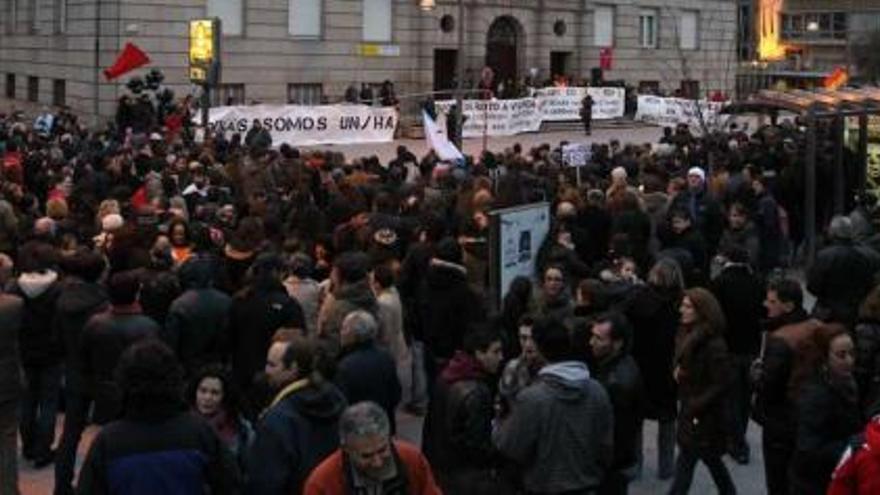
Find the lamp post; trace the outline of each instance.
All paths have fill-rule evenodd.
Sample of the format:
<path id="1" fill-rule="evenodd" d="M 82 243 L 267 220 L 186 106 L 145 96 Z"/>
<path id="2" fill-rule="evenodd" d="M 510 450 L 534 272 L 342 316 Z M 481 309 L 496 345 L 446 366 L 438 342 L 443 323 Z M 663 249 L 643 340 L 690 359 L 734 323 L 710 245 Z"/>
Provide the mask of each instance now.
<path id="1" fill-rule="evenodd" d="M 457 0 L 457 4 L 458 12 L 456 21 L 457 25 L 456 69 L 456 87 L 455 104 L 457 111 L 454 116 L 457 132 L 453 143 L 462 151 L 463 131 L 463 90 L 464 68 L 465 59 L 464 54 L 464 0 Z M 419 0 L 419 8 L 425 12 L 430 12 L 434 10 L 436 6 L 435 0 Z"/>

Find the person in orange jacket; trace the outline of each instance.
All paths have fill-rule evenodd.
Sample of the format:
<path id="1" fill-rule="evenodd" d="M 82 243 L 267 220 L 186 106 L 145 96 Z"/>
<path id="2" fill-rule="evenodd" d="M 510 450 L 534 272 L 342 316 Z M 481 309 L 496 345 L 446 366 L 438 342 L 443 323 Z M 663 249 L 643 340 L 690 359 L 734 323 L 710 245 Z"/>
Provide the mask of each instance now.
<path id="1" fill-rule="evenodd" d="M 429 463 L 417 448 L 405 442 L 391 439 L 389 419 L 383 408 L 374 402 L 360 402 L 347 408 L 339 420 L 340 448 L 315 468 L 306 481 L 304 495 L 356 495 L 362 493 L 380 493 L 384 495 L 443 495 L 434 478 Z"/>
<path id="2" fill-rule="evenodd" d="M 876 415 L 866 427 L 863 434 L 856 437 L 849 447 L 844 453 L 834 473 L 826 495 L 871 495 L 880 493 L 880 415 Z"/>

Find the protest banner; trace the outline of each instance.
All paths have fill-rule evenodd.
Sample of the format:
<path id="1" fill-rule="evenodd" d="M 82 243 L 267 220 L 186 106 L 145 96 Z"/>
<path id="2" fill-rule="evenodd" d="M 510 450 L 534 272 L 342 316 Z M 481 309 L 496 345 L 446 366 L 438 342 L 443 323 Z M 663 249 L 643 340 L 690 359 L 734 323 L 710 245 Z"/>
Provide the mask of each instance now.
<path id="1" fill-rule="evenodd" d="M 537 107 L 537 102 L 533 97 L 513 100 L 464 100 L 463 105 L 463 112 L 465 119 L 463 130 L 463 137 L 480 137 L 485 133 L 489 136 L 510 136 L 527 132 L 536 132 L 540 129 L 541 119 Z M 438 112 L 448 113 L 455 101 L 449 100 L 435 102 Z"/>
<path id="2" fill-rule="evenodd" d="M 211 132 L 222 131 L 228 136 L 234 133 L 246 134 L 250 129 L 254 120 L 258 120 L 271 133 L 275 147 L 285 143 L 295 146 L 306 146 L 311 145 L 392 142 L 398 121 L 398 115 L 395 109 L 388 107 L 373 107 L 362 105 L 333 105 L 311 106 L 289 105 L 255 105 L 211 108 L 209 114 L 209 128 Z"/>
<path id="3" fill-rule="evenodd" d="M 593 97 L 593 119 L 608 119 L 622 117 L 624 113 L 624 90 L 620 88 L 544 88 L 535 91 L 532 97 L 510 100 L 463 100 L 463 113 L 465 120 L 463 131 L 463 137 L 477 137 L 485 134 L 489 136 L 509 136 L 527 132 L 537 132 L 543 122 L 554 121 L 579 121 L 582 98 L 588 93 Z M 453 104 L 453 99 L 434 102 L 438 112 L 447 113 Z"/>
<path id="4" fill-rule="evenodd" d="M 639 95 L 638 100 L 638 108 L 635 119 L 644 122 L 661 126 L 675 126 L 679 124 L 687 124 L 691 126 L 700 127 L 704 124 L 708 127 L 713 127 L 717 126 L 721 117 L 720 112 L 726 102 L 714 102 L 706 100 L 696 100 L 677 98 L 668 98 L 649 95 Z"/>
<path id="5" fill-rule="evenodd" d="M 580 112 L 585 95 L 589 93 L 593 100 L 592 116 L 594 120 L 604 120 L 623 117 L 625 112 L 625 92 L 624 88 L 608 87 L 550 87 L 536 90 L 533 96 L 538 100 L 538 106 L 543 121 L 577 121 L 581 119 Z"/>

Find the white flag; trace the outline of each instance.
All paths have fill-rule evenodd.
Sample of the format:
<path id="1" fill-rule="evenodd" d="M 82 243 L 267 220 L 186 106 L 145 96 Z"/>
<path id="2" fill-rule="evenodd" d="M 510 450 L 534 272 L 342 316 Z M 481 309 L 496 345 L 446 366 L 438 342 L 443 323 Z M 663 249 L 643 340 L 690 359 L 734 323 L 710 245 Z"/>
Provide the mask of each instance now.
<path id="1" fill-rule="evenodd" d="M 434 120 L 423 110 L 424 129 L 426 141 L 429 147 L 433 149 L 441 160 L 448 161 L 463 161 L 464 157 L 454 144 L 450 142 L 444 130 L 440 128 Z"/>

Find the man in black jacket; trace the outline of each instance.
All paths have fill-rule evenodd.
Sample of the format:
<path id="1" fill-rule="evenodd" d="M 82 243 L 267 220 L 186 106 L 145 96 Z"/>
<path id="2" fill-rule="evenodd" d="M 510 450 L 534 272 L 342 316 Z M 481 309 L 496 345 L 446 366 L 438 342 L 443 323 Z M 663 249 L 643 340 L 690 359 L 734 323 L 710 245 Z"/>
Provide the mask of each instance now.
<path id="1" fill-rule="evenodd" d="M 66 407 L 63 430 L 55 466 L 55 495 L 73 495 L 72 484 L 77 448 L 87 421 L 88 410 L 93 401 L 85 382 L 80 351 L 83 330 L 87 322 L 92 316 L 105 310 L 109 304 L 106 289 L 98 282 L 105 269 L 106 263 L 100 254 L 88 250 L 84 250 L 63 261 L 62 266 L 68 277 L 62 282 L 56 306 L 56 327 L 64 344 L 66 361 L 65 402 Z"/>
<path id="2" fill-rule="evenodd" d="M 171 350 L 157 340 L 149 339 L 133 345 L 122 355 L 117 373 L 121 389 L 124 393 L 124 419 L 110 423 L 100 432 L 91 446 L 78 481 L 77 492 L 81 494 L 100 495 L 115 493 L 166 493 L 171 489 L 187 493 L 204 493 L 206 488 L 214 495 L 237 495 L 240 482 L 234 460 L 210 425 L 196 415 L 188 413 L 181 396 L 183 388 L 182 371 Z"/>
<path id="3" fill-rule="evenodd" d="M 750 414 L 751 393 L 750 378 L 751 365 L 759 353 L 762 327 L 761 323 L 765 313 L 763 305 L 765 294 L 764 284 L 749 264 L 750 254 L 743 246 L 730 246 L 722 255 L 725 260 L 721 273 L 709 286 L 720 304 L 727 322 L 725 337 L 731 357 L 732 371 L 733 378 L 727 403 L 730 423 L 728 430 L 730 436 L 728 449 L 732 457 L 740 464 L 749 464 L 750 451 L 746 436 Z"/>
<path id="4" fill-rule="evenodd" d="M 796 424 L 792 397 L 799 394 L 792 392 L 792 374 L 799 356 L 803 358 L 807 353 L 808 343 L 813 337 L 807 314 L 803 308 L 803 289 L 797 280 L 781 278 L 769 282 L 764 305 L 767 310 L 765 350 L 753 375 L 757 391 L 754 414 L 755 419 L 762 425 L 762 444 L 767 491 L 768 495 L 789 495 L 788 472 L 789 464 L 794 451 Z M 784 339 L 777 335 L 777 331 L 784 331 L 789 335 Z"/>
<path id="5" fill-rule="evenodd" d="M 464 351 L 458 351 L 439 376 L 424 424 L 423 437 L 423 451 L 434 469 L 439 483 L 445 492 L 464 495 L 487 493 L 492 484 L 492 471 L 498 466 L 499 456 L 492 442 L 492 420 L 494 416 L 494 401 L 491 383 L 498 371 L 502 357 L 502 344 L 500 336 L 481 330 L 472 332 L 466 337 Z"/>
<path id="6" fill-rule="evenodd" d="M 187 376 L 191 376 L 197 368 L 205 364 L 225 361 L 229 343 L 228 329 L 229 313 L 232 302 L 231 298 L 221 291 L 213 287 L 215 263 L 213 258 L 201 255 L 189 259 L 180 269 L 180 278 L 184 291 L 170 306 L 165 324 L 163 337 L 181 361 Z"/>
<path id="7" fill-rule="evenodd" d="M 639 456 L 639 444 L 638 437 L 641 432 L 641 425 L 643 398 L 643 384 L 638 366 L 629 352 L 632 339 L 632 327 L 623 315 L 612 312 L 599 316 L 593 323 L 589 342 L 597 381 L 603 385 L 612 404 L 614 415 L 614 460 L 599 491 L 602 495 L 623 495 L 627 494 L 630 477 L 629 472 L 637 465 Z"/>
<path id="8" fill-rule="evenodd" d="M 817 299 L 814 313 L 824 320 L 833 319 L 850 326 L 856 321 L 858 306 L 874 285 L 874 275 L 880 267 L 880 256 L 868 247 L 857 243 L 854 239 L 854 233 L 852 224 L 848 217 L 838 216 L 833 218 L 828 230 L 831 244 L 819 251 L 814 263 L 810 268 L 807 275 L 807 288 Z"/>
<path id="9" fill-rule="evenodd" d="M 342 352 L 334 379 L 350 404 L 366 401 L 375 402 L 382 406 L 389 418 L 392 435 L 395 431 L 395 411 L 401 399 L 401 386 L 397 373 L 394 358 L 385 350 L 377 347 L 375 340 L 379 325 L 372 314 L 363 310 L 358 310 L 349 314 L 343 321 L 340 336 Z"/>
<path id="10" fill-rule="evenodd" d="M 122 411 L 122 392 L 114 377 L 114 371 L 124 351 L 133 344 L 143 339 L 159 337 L 160 328 L 156 322 L 143 314 L 138 301 L 138 292 L 140 287 L 139 274 L 133 270 L 117 273 L 110 278 L 109 287 L 110 308 L 91 317 L 83 329 L 80 349 L 83 375 L 95 403 L 93 420 L 100 425 L 116 419 Z"/>

